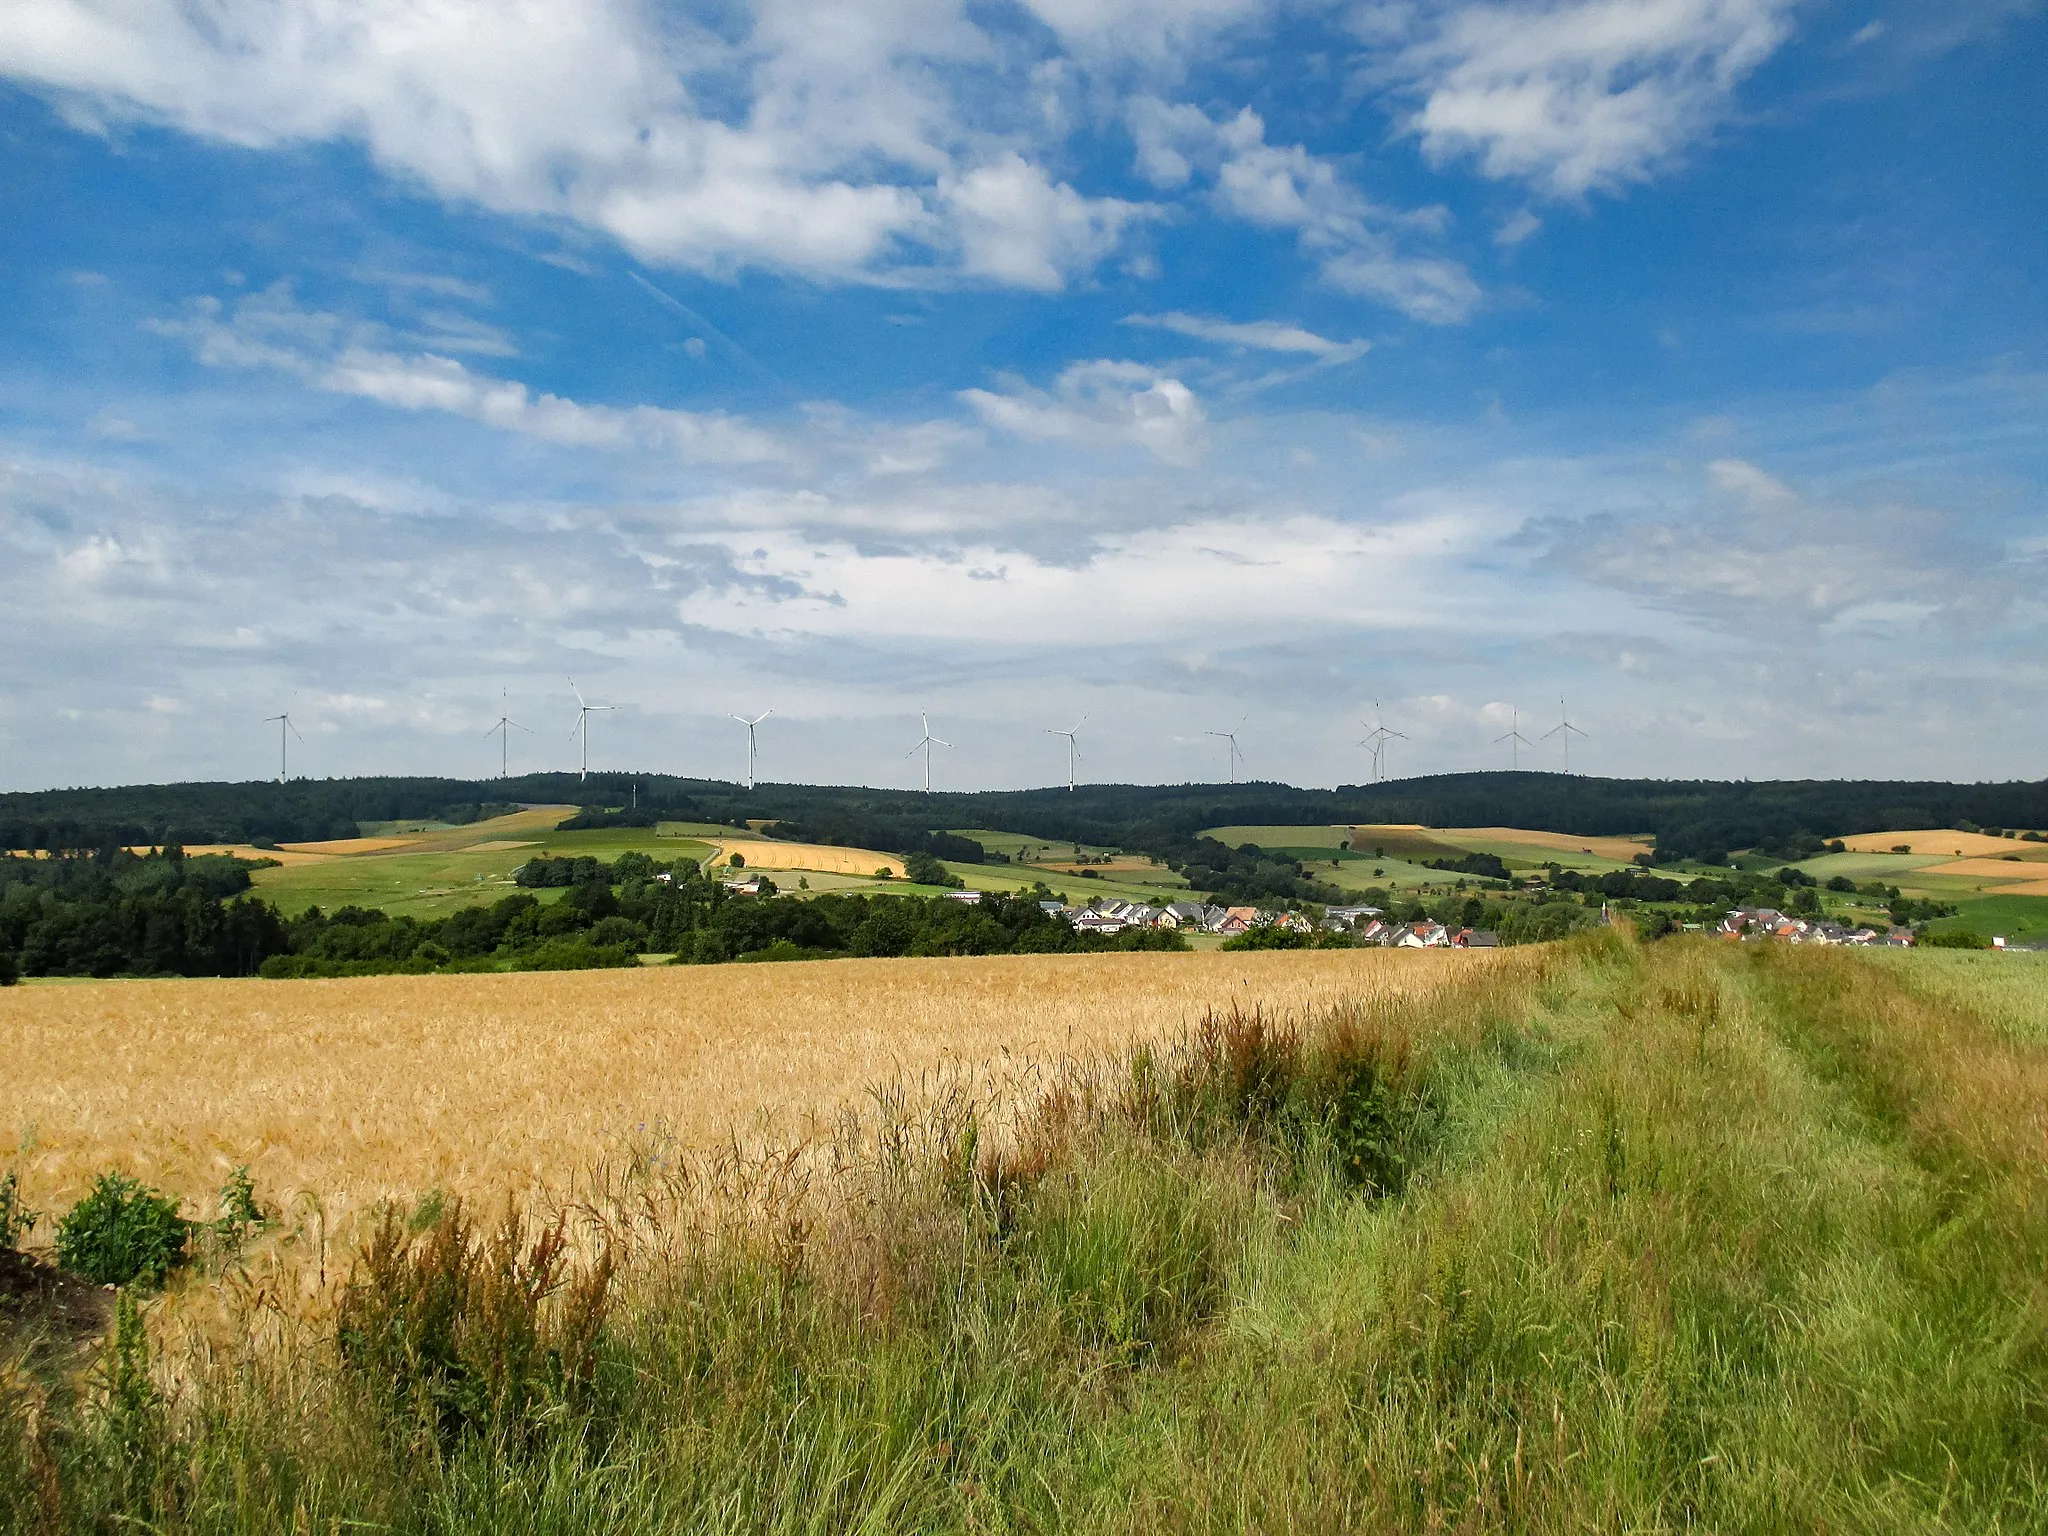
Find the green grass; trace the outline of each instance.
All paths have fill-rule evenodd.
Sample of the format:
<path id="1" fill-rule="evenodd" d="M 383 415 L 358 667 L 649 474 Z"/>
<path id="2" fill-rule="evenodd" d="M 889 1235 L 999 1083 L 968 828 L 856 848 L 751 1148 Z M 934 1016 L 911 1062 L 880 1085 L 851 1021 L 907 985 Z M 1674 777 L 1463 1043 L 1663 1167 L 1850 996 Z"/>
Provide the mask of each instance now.
<path id="1" fill-rule="evenodd" d="M 1956 917 L 1939 920 L 1929 925 L 1931 931 L 1970 931 L 1986 937 L 2003 936 L 2015 943 L 2031 943 L 2048 937 L 2048 898 L 2021 896 L 1968 896 L 1957 894 L 1949 897 L 1961 909 Z"/>
<path id="2" fill-rule="evenodd" d="M 2014 1040 L 2048 1046 L 2048 952 L 2010 953 L 1933 949 L 1885 950 L 1881 960 L 1901 973 L 1912 987 L 1946 1004 L 1972 1009 Z"/>
<path id="3" fill-rule="evenodd" d="M 255 871 L 253 878 L 257 892 L 290 915 L 316 904 L 326 910 L 349 904 L 379 908 L 395 916 L 440 917 L 468 906 L 499 900 L 515 890 L 510 873 L 533 856 L 590 856 L 610 861 L 627 851 L 642 851 L 657 859 L 705 858 L 708 844 L 647 829 L 586 833 L 541 833 L 493 838 L 487 824 L 480 824 L 474 841 L 514 841 L 521 846 L 474 852 L 460 847 L 417 852 L 403 850 L 352 855 Z"/>
<path id="4" fill-rule="evenodd" d="M 1672 940 L 1642 948 L 1613 931 L 1467 968 L 1419 1002 L 1368 997 L 1291 1031 L 1228 1014 L 1169 1049 L 1054 1072 L 1006 1139 L 986 1132 L 994 1106 L 958 1098 L 886 1111 L 808 1165 L 724 1155 L 680 1168 L 650 1156 L 590 1185 L 590 1214 L 612 1223 L 616 1269 L 595 1272 L 530 1229 L 478 1227 L 442 1202 L 393 1221 L 356 1264 L 340 1315 L 144 1369 L 134 1330 L 85 1378 L 30 1348 L 0 1374 L 0 1530 L 634 1532 L 2048 1532 L 2048 1315 L 2038 1301 L 2048 1242 L 2048 1185 L 2034 1117 L 2048 1080 L 2035 997 L 1989 963 Z M 261 1288 L 223 1284 L 221 1304 L 267 1320 Z"/>

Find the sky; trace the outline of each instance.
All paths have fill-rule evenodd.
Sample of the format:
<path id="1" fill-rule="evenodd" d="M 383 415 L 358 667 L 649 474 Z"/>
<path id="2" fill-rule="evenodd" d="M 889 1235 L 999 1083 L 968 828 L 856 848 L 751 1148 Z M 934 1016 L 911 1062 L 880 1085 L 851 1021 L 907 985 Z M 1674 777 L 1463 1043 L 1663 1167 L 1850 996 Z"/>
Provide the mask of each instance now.
<path id="1" fill-rule="evenodd" d="M 757 714 L 762 779 L 917 786 L 922 710 L 941 788 L 1063 783 L 1070 726 L 1091 780 L 1368 782 L 1367 729 L 1385 722 L 1388 775 L 1561 765 L 1611 776 L 2041 778 L 2048 769 L 2048 8 L 2039 0 L 722 0 L 12 0 L 0 9 L 0 789 L 274 775 L 287 710 L 294 775 L 495 773 L 506 715 L 512 771 L 574 768 L 576 688 L 592 703 L 590 766 L 739 779 Z"/>

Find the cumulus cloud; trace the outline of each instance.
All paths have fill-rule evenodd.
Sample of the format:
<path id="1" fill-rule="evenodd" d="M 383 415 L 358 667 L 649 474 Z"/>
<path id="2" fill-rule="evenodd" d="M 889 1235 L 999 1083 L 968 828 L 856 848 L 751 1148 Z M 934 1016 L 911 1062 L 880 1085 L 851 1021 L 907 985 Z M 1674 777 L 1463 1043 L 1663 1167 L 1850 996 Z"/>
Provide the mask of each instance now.
<path id="1" fill-rule="evenodd" d="M 1112 198 L 1086 198 L 1012 151 L 995 161 L 941 181 L 938 195 L 954 217 L 964 273 L 1015 286 L 1044 290 L 1061 289 L 1068 273 L 1088 270 L 1118 245 L 1125 224 L 1153 212 L 1142 205 Z"/>
<path id="2" fill-rule="evenodd" d="M 972 22 L 960 0 L 896 0 L 851 6 L 808 0 L 756 0 L 722 30 L 629 0 L 522 0 L 509 12 L 404 0 L 218 0 L 202 8 L 155 0 L 21 0 L 0 10 L 0 71 L 51 95 L 80 123 L 155 122 L 249 148 L 337 138 L 361 142 L 378 164 L 443 196 L 517 214 L 570 218 L 606 232 L 646 260 L 714 272 L 754 264 L 846 279 L 947 267 L 987 281 L 1052 288 L 1103 256 L 1133 212 L 1126 203 L 1084 196 L 1025 159 L 1029 140 L 990 152 L 1010 131 L 984 104 L 990 81 L 1016 73 L 1004 45 Z"/>
<path id="3" fill-rule="evenodd" d="M 1014 379 L 1002 393 L 972 388 L 961 397 L 991 426 L 1032 441 L 1068 441 L 1101 447 L 1136 445 L 1170 464 L 1189 465 L 1198 462 L 1208 447 L 1207 418 L 1199 400 L 1183 382 L 1144 365 L 1126 361 L 1098 360 L 1071 365 L 1061 373 L 1050 391 L 1040 390 Z"/>
<path id="4" fill-rule="evenodd" d="M 1708 131 L 1728 112 L 1736 87 L 1789 38 L 1797 0 L 1523 0 L 1442 7 L 1423 12 L 1391 72 L 1408 80 L 1423 98 L 1407 122 L 1433 160 L 1474 155 L 1486 176 L 1527 181 L 1555 195 L 1570 198 L 1644 179 Z"/>

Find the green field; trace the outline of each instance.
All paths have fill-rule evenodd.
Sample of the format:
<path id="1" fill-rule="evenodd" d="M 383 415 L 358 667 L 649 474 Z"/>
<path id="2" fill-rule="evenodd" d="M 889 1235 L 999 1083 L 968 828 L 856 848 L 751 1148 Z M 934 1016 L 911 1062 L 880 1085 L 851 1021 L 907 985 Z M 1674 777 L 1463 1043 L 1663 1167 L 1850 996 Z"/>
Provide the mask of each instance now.
<path id="1" fill-rule="evenodd" d="M 258 870 L 252 876 L 256 891 L 290 916 L 316 904 L 326 911 L 352 904 L 420 918 L 440 917 L 468 906 L 497 900 L 515 890 L 510 873 L 534 855 L 595 857 L 609 861 L 635 849 L 659 860 L 707 857 L 710 846 L 690 835 L 700 829 L 675 823 L 652 828 L 560 833 L 551 828 L 574 808 L 556 807 L 458 827 L 439 827 L 426 823 L 395 823 L 369 836 L 398 836 L 414 830 L 426 833 L 417 848 L 358 853 Z"/>
<path id="2" fill-rule="evenodd" d="M 402 1203 L 373 1257 L 330 1256 L 351 1277 L 342 1303 L 301 1301 L 279 1328 L 271 1293 L 230 1266 L 193 1274 L 235 1343 L 160 1327 L 153 1362 L 134 1327 L 77 1388 L 78 1361 L 34 1332 L 12 1335 L 0 1374 L 0 1528 L 28 1530 L 776 1533 L 1751 1532 L 2048 1533 L 2048 1310 L 2041 1303 L 2048 1197 L 2038 1115 L 2048 1092 L 2044 970 L 2034 957 L 1870 954 L 1676 939 L 1642 947 L 1613 930 L 1558 945 L 1436 961 L 1442 982 L 1406 998 L 1360 974 L 1360 999 L 1290 1030 L 1232 1012 L 1212 1033 L 1017 1080 L 1008 1098 L 876 1093 L 885 1121 L 845 1136 L 793 1183 L 786 1163 L 653 1148 L 589 1187 L 590 1244 L 536 1280 L 532 1228 L 495 1239 L 441 1199 Z M 634 1237 L 594 1268 L 598 1230 Z"/>

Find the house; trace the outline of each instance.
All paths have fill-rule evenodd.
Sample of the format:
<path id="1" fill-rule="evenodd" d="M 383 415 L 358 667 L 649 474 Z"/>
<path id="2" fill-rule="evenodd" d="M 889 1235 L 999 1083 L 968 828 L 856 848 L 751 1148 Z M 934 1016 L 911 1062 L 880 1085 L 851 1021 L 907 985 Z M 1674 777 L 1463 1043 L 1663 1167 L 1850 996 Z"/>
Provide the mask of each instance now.
<path id="1" fill-rule="evenodd" d="M 724 882 L 724 888 L 729 892 L 736 895 L 759 896 L 763 891 L 761 876 L 755 876 L 744 880 Z"/>
<path id="2" fill-rule="evenodd" d="M 968 905 L 978 905 L 983 899 L 983 892 L 976 890 L 966 890 L 945 891 L 944 898 L 948 900 L 959 902 Z"/>
<path id="3" fill-rule="evenodd" d="M 1289 912 L 1279 915 L 1271 920 L 1271 925 L 1294 931 L 1313 932 L 1315 925 L 1313 920 L 1301 914 Z"/>
<path id="4" fill-rule="evenodd" d="M 1169 904 L 1161 910 L 1157 919 L 1157 927 L 1198 930 L 1206 926 L 1208 909 L 1200 903 L 1175 902 Z"/>
<path id="5" fill-rule="evenodd" d="M 1063 916 L 1068 910 L 1064 904 L 1057 900 L 1041 900 L 1038 904 L 1042 912 L 1049 916 Z"/>
<path id="6" fill-rule="evenodd" d="M 1126 924 L 1097 910 L 1085 909 L 1072 916 L 1071 924 L 1076 932 L 1101 934 L 1106 937 L 1120 933 Z"/>
<path id="7" fill-rule="evenodd" d="M 1894 930 L 1885 937 L 1885 946 L 1890 947 L 1912 947 L 1915 942 L 1915 936 L 1911 931 L 1903 928 Z"/>
<path id="8" fill-rule="evenodd" d="M 1325 921 L 1334 927 L 1356 929 L 1366 920 L 1381 916 L 1382 909 L 1367 905 L 1336 906 L 1325 909 Z"/>
<path id="9" fill-rule="evenodd" d="M 1229 936 L 1236 936 L 1248 932 L 1256 923 L 1258 914 L 1254 908 L 1230 908 L 1212 926 L 1210 931 Z"/>
<path id="10" fill-rule="evenodd" d="M 1422 948 L 1445 947 L 1450 944 L 1450 934 L 1443 924 L 1428 920 L 1398 925 L 1392 947 L 1407 948 Z"/>
<path id="11" fill-rule="evenodd" d="M 1127 926 L 1144 927 L 1156 926 L 1162 910 L 1146 904 L 1141 903 L 1129 905 L 1120 916 Z"/>
<path id="12" fill-rule="evenodd" d="M 1496 932 L 1466 928 L 1454 935 L 1451 941 L 1454 947 L 1465 948 L 1485 948 L 1498 947 L 1500 941 Z"/>

